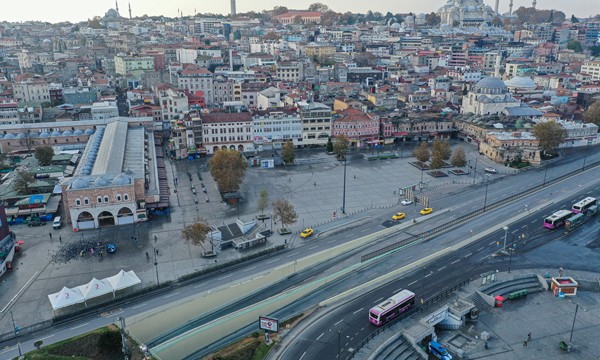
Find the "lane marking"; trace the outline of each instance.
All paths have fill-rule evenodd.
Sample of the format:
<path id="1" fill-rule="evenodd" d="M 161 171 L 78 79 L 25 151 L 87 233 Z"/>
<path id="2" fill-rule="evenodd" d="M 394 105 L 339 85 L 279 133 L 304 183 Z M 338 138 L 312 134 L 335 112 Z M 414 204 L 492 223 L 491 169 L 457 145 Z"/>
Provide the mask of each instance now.
<path id="1" fill-rule="evenodd" d="M 425 274 L 425 278 L 426 278 L 432 275 L 432 272 L 428 273 L 426 276 Z"/>
<path id="2" fill-rule="evenodd" d="M 251 270 L 258 268 L 255 266 L 253 267 L 245 269 L 248 271 Z"/>
<path id="3" fill-rule="evenodd" d="M 383 297 L 379 298 L 378 300 L 374 301 L 374 303 L 378 303 L 385 298 Z"/>
<path id="4" fill-rule="evenodd" d="M 236 283 L 238 284 L 230 285 L 230 289 L 231 288 L 241 285 L 240 283 Z"/>
<path id="5" fill-rule="evenodd" d="M 472 255 L 472 253 L 470 253 L 466 255 L 462 258 L 464 258 L 468 257 Z"/>
<path id="6" fill-rule="evenodd" d="M 338 240 L 332 240 L 330 241 L 326 242 L 328 243 L 333 243 L 337 241 Z"/>
<path id="7" fill-rule="evenodd" d="M 414 281 L 407 285 L 410 286 L 418 282 L 418 280 L 416 280 Z"/>
<path id="8" fill-rule="evenodd" d="M 450 263 L 453 264 L 454 264 L 460 261 L 461 259 L 460 258 L 456 260 L 452 262 Z"/>
<path id="9" fill-rule="evenodd" d="M 341 319 L 341 320 L 334 324 L 334 326 L 336 326 L 342 322 L 343 322 L 343 319 Z"/>
<path id="10" fill-rule="evenodd" d="M 203 286 L 207 284 L 206 283 L 203 283 L 193 286 L 193 288 L 198 288 Z"/>
<path id="11" fill-rule="evenodd" d="M 437 271 L 441 271 L 447 267 L 445 266 L 442 267 L 437 270 Z"/>
<path id="12" fill-rule="evenodd" d="M 392 292 L 395 293 L 396 293 L 402 290 L 403 290 L 403 288 L 399 288 L 401 289 L 398 289 Z"/>
<path id="13" fill-rule="evenodd" d="M 537 220 L 534 220 L 530 223 L 533 224 L 537 222 Z"/>
<path id="14" fill-rule="evenodd" d="M 233 274 L 228 274 L 230 275 L 226 275 L 217 279 L 218 280 L 222 280 L 226 278 L 228 278 L 233 276 Z"/>
<path id="15" fill-rule="evenodd" d="M 482 247 L 478 249 L 477 252 L 478 252 L 484 249 L 486 247 Z"/>
<path id="16" fill-rule="evenodd" d="M 493 241 L 488 244 L 488 245 L 492 245 L 496 242 L 494 241 Z"/>
<path id="17" fill-rule="evenodd" d="M 296 255 L 297 254 L 293 253 L 286 256 L 287 257 L 291 257 Z"/>
<path id="18" fill-rule="evenodd" d="M 276 259 L 266 262 L 268 264 L 278 261 L 280 259 Z"/>
<path id="19" fill-rule="evenodd" d="M 11 348 L 7 347 L 6 349 L 1 352 L 0 353 L 1 354 L 3 354 L 17 349 L 17 346 L 13 346 L 15 347 L 9 347 Z"/>
<path id="20" fill-rule="evenodd" d="M 353 311 L 353 315 L 354 315 L 359 312 L 363 310 L 364 308 L 365 307 L 361 308 L 358 310 L 354 312 Z"/>
<path id="21" fill-rule="evenodd" d="M 253 280 L 261 278 L 266 275 L 263 275 L 265 274 L 258 276 L 253 278 Z"/>
<path id="22" fill-rule="evenodd" d="M 324 333 L 323 333 L 317 337 L 316 340 L 317 342 L 323 335 L 324 337 Z"/>
<path id="23" fill-rule="evenodd" d="M 175 292 L 175 293 L 164 296 L 162 297 L 166 299 L 167 298 L 169 298 L 175 296 L 179 294 L 179 292 Z"/>
<path id="24" fill-rule="evenodd" d="M 303 358 L 306 354 L 306 352 L 304 352 L 300 358 L 299 360 L 302 360 Z"/>
<path id="25" fill-rule="evenodd" d="M 133 308 L 132 306 L 132 309 L 136 309 L 144 306 L 148 304 L 146 303 L 142 303 L 142 304 L 134 306 Z"/>
<path id="26" fill-rule="evenodd" d="M 358 233 L 363 233 L 369 231 L 368 227 L 367 229 L 364 229 Z"/>
<path id="27" fill-rule="evenodd" d="M 347 234 L 349 235 L 344 236 L 344 238 L 348 238 L 352 237 L 352 234 Z"/>
<path id="28" fill-rule="evenodd" d="M 318 246 L 314 246 L 309 248 L 307 249 L 310 250 L 318 248 Z"/>
<path id="29" fill-rule="evenodd" d="M 36 340 L 44 340 L 52 337 L 56 335 L 54 334 L 52 334 L 38 339 Z M 88 323 L 84 324 L 84 325 L 88 325 L 86 324 Z"/>
<path id="30" fill-rule="evenodd" d="M 74 330 L 88 325 L 90 323 L 88 322 L 85 323 L 80 325 L 78 325 L 74 327 L 70 328 L 70 330 Z"/>

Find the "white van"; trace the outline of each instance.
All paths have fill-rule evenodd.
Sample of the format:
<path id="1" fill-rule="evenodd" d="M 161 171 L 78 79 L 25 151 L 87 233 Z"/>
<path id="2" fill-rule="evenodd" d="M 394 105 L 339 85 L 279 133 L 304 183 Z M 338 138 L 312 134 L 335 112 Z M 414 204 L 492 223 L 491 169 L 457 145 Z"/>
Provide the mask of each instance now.
<path id="1" fill-rule="evenodd" d="M 60 229 L 62 225 L 62 220 L 60 216 L 58 216 L 54 218 L 53 223 L 53 228 L 56 229 Z"/>

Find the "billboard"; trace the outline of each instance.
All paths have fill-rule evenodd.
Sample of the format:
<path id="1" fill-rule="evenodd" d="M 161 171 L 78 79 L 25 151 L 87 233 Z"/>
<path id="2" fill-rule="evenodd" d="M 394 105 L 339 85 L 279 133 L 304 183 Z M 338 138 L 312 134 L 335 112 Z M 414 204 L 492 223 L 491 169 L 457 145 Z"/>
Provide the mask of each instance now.
<path id="1" fill-rule="evenodd" d="M 264 317 L 260 316 L 262 317 L 259 317 L 259 329 L 262 330 L 272 332 L 278 332 L 279 326 L 278 320 L 276 319 Z"/>

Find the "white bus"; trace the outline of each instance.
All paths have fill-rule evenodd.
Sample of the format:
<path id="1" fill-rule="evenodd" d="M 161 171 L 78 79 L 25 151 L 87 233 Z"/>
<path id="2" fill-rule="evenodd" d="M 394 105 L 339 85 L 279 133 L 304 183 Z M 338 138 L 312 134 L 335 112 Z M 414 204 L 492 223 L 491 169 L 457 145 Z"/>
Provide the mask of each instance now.
<path id="1" fill-rule="evenodd" d="M 589 208 L 597 203 L 597 199 L 592 197 L 586 197 L 586 198 L 576 203 L 572 206 L 572 212 L 577 214 L 578 213 L 586 213 Z"/>
<path id="2" fill-rule="evenodd" d="M 555 229 L 564 225 L 566 220 L 570 217 L 571 217 L 573 213 L 571 211 L 567 210 L 559 210 L 548 217 L 544 219 L 544 227 L 551 229 Z"/>

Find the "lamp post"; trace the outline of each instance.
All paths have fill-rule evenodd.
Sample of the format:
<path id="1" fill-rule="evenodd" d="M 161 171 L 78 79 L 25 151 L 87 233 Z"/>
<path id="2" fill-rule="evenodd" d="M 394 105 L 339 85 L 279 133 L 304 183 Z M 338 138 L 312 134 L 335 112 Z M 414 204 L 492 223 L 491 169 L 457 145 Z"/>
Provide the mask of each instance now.
<path id="1" fill-rule="evenodd" d="M 338 332 L 338 351 L 337 358 L 338 360 L 340 359 L 341 349 L 341 333 L 338 329 L 337 334 Z"/>
<path id="2" fill-rule="evenodd" d="M 503 226 L 503 230 L 505 231 L 504 239 L 502 252 L 506 253 L 506 247 L 507 235 L 507 231 L 510 229 L 506 226 Z"/>
<path id="3" fill-rule="evenodd" d="M 571 345 L 573 336 L 575 323 L 579 305 L 577 303 L 576 306 L 573 322 L 570 336 L 569 345 L 569 350 Z"/>
<path id="4" fill-rule="evenodd" d="M 16 339 L 18 335 L 17 332 L 17 328 L 15 324 L 13 315 L 12 310 L 9 311 L 10 313 L 15 337 Z M 18 348 L 19 356 L 22 356 L 22 354 L 20 346 L 20 341 L 17 339 L 17 344 Z"/>
<path id="5" fill-rule="evenodd" d="M 543 185 L 543 189 L 544 188 L 546 184 L 546 180 L 548 168 L 546 167 L 544 175 Z"/>
<path id="6" fill-rule="evenodd" d="M 156 272 L 157 284 L 159 286 L 160 286 L 159 277 L 157 262 L 157 256 L 158 250 L 155 248 L 153 248 L 154 256 L 154 263 Z"/>
<path id="7" fill-rule="evenodd" d="M 486 178 L 486 183 L 485 194 L 484 201 L 483 212 L 487 211 L 486 210 L 487 202 L 487 198 L 489 182 L 489 174 Z"/>
<path id="8" fill-rule="evenodd" d="M 344 170 L 343 189 L 343 201 L 342 210 L 342 214 L 345 214 L 345 204 L 346 186 L 346 173 L 347 161 L 346 154 L 344 154 Z"/>
<path id="9" fill-rule="evenodd" d="M 473 182 L 475 185 L 476 180 L 477 168 L 478 158 L 475 158 L 475 163 L 473 171 L 474 175 L 473 176 Z"/>

